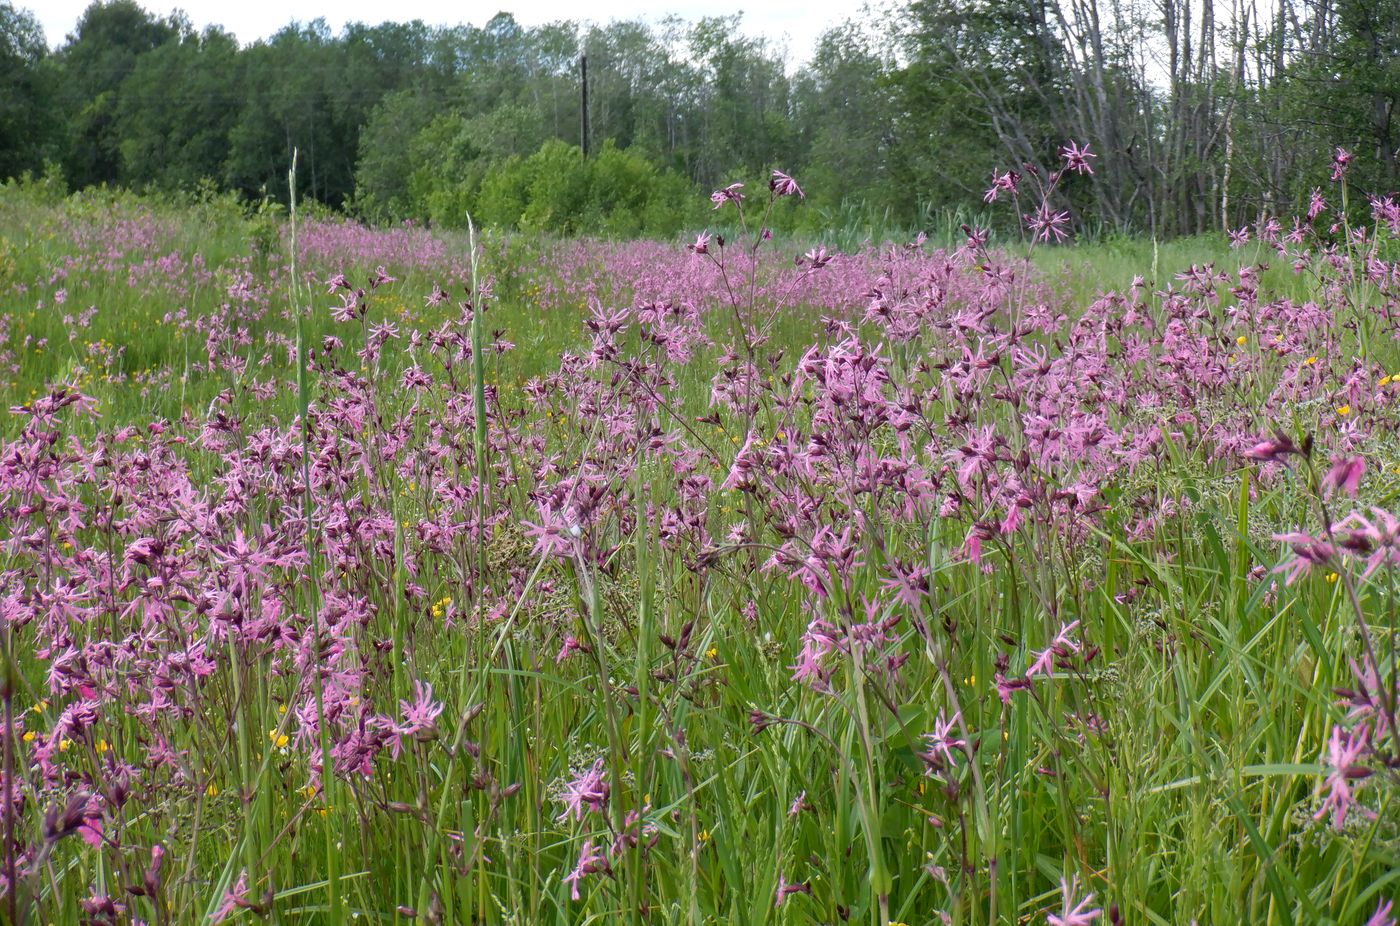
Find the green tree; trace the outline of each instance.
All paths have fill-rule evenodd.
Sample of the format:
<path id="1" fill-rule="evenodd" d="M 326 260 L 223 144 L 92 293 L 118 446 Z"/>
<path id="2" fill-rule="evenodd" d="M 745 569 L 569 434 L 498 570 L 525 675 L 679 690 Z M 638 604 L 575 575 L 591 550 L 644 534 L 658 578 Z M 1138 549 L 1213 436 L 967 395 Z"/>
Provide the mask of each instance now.
<path id="1" fill-rule="evenodd" d="M 326 86 L 334 77 L 336 48 L 324 19 L 310 23 L 285 27 L 265 42 L 254 43 L 239 55 L 244 68 L 242 101 L 230 133 L 223 178 L 226 184 L 246 196 L 272 195 L 283 201 L 287 197 L 286 180 L 294 149 L 299 155 L 299 194 L 333 204 L 352 187 L 353 177 L 337 177 L 326 165 L 342 135 L 334 119 Z"/>
<path id="2" fill-rule="evenodd" d="M 794 91 L 797 158 L 788 168 L 801 173 L 815 204 L 834 204 L 846 198 L 883 203 L 893 198 L 904 206 L 906 197 L 893 197 L 889 179 L 889 148 L 893 140 L 891 126 L 894 113 L 885 61 L 873 46 L 870 35 L 852 22 L 828 30 L 820 40 L 812 61 L 799 75 Z M 907 219 L 913 210 L 901 209 Z"/>
<path id="3" fill-rule="evenodd" d="M 355 208 L 360 215 L 372 221 L 385 222 L 412 214 L 410 179 L 415 169 L 414 145 L 421 133 L 438 117 L 440 109 L 436 100 L 418 90 L 408 89 L 389 94 L 373 109 L 359 135 L 359 151 L 355 175 Z"/>
<path id="4" fill-rule="evenodd" d="M 118 119 L 121 108 L 121 86 L 143 56 L 180 37 L 183 24 L 155 18 L 132 0 L 99 0 L 87 8 L 76 29 L 57 54 L 60 97 L 58 101 L 66 123 L 64 167 L 71 184 L 77 188 L 100 183 L 114 184 L 121 180 L 122 162 Z"/>
<path id="5" fill-rule="evenodd" d="M 519 165 L 527 180 L 525 206 L 518 219 L 521 229 L 566 234 L 581 230 L 584 212 L 590 200 L 590 164 L 583 159 L 580 148 L 553 139 Z"/>
<path id="6" fill-rule="evenodd" d="M 689 51 L 698 64 L 702 90 L 690 117 L 700 126 L 689 160 L 690 174 L 703 185 L 714 185 L 737 173 L 755 174 L 787 158 L 793 147 L 792 128 L 789 118 L 790 90 L 782 60 L 770 51 L 764 41 L 741 35 L 738 15 L 729 17 L 706 17 L 694 24 L 689 33 Z"/>
<path id="7" fill-rule="evenodd" d="M 201 36 L 187 34 L 142 56 L 121 86 L 115 124 L 121 158 L 121 178 L 126 184 L 154 186 L 167 189 L 191 189 L 202 180 L 222 178 L 229 133 L 236 119 L 241 74 L 236 39 L 217 28 L 210 28 Z"/>
<path id="8" fill-rule="evenodd" d="M 1400 0 L 1340 0 L 1319 10 L 1317 26 L 1332 40 L 1315 55 L 1300 57 L 1292 73 L 1297 89 L 1293 95 L 1291 121 L 1313 126 L 1313 163 L 1306 181 L 1322 182 L 1327 158 L 1325 152 L 1332 144 L 1347 147 L 1360 156 L 1350 172 L 1353 185 L 1371 192 L 1392 193 L 1400 186 L 1400 50 Z M 1295 200 L 1306 194 L 1302 188 L 1293 191 Z"/>
<path id="9" fill-rule="evenodd" d="M 50 153 L 53 133 L 56 128 L 49 85 L 42 67 L 47 51 L 42 30 L 33 15 L 6 2 L 0 2 L 0 178 L 12 177 L 24 171 L 40 169 L 45 156 Z"/>
<path id="10" fill-rule="evenodd" d="M 890 189 L 900 191 L 910 201 L 921 200 L 932 210 L 977 204 L 994 167 L 1017 166 L 1024 160 L 1040 160 L 1064 140 L 1055 138 L 1035 90 L 1035 80 L 1049 80 L 1042 46 L 1036 42 L 1036 26 L 1024 3 L 962 2 L 955 0 L 914 0 L 908 11 L 909 20 L 905 39 L 907 63 L 889 76 L 895 96 L 889 158 Z M 988 106 L 987 97 L 993 90 L 999 94 L 997 107 Z"/>

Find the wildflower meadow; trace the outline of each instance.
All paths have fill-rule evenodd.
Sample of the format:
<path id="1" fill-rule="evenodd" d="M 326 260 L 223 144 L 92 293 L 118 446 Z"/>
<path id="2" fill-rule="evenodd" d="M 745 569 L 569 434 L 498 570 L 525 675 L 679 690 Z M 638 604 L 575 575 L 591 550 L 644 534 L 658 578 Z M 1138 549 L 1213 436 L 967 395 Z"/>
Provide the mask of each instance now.
<path id="1" fill-rule="evenodd" d="M 835 245 L 770 232 L 772 214 L 805 207 L 800 176 L 723 187 L 685 240 L 619 242 L 400 225 L 378 230 L 324 215 L 249 209 L 219 196 L 174 203 L 108 191 L 49 197 L 35 182 L 0 189 L 0 628 L 3 632 L 0 921 L 17 924 L 401 923 L 965 926 L 1263 924 L 1394 926 L 1400 889 L 1400 598 L 1400 204 L 1349 192 L 1346 150 L 1303 216 L 1269 216 L 1219 239 L 1077 244 L 1057 190 L 1092 180 L 1096 154 L 1067 142 L 1057 163 L 996 172 L 982 214 L 956 238 Z"/>

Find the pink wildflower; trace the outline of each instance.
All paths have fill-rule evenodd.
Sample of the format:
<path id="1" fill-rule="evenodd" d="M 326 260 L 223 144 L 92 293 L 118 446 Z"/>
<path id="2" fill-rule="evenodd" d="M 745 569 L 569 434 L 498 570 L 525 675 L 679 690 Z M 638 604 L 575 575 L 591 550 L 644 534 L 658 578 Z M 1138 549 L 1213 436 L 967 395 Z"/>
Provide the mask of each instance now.
<path id="1" fill-rule="evenodd" d="M 955 712 L 951 718 L 946 719 L 941 710 L 932 732 L 923 736 L 928 745 L 927 751 L 918 754 L 929 769 L 948 768 L 955 764 L 954 755 L 961 754 L 966 745 L 966 741 L 954 735 L 961 721 L 960 713 Z"/>
<path id="2" fill-rule="evenodd" d="M 437 734 L 435 722 L 444 709 L 442 702 L 433 700 L 433 693 L 431 684 L 416 680 L 413 684 L 414 697 L 412 701 L 400 700 L 399 704 L 402 716 L 402 722 L 396 725 L 389 739 L 391 753 L 394 757 L 398 756 L 405 741 L 410 739 L 425 741 L 433 739 Z"/>
<path id="3" fill-rule="evenodd" d="M 1315 220 L 1327 207 L 1326 202 L 1318 188 L 1313 188 L 1310 195 L 1309 204 L 1306 215 L 1309 222 Z"/>
<path id="4" fill-rule="evenodd" d="M 1047 923 L 1051 926 L 1087 926 L 1102 915 L 1102 909 L 1089 909 L 1094 893 L 1089 893 L 1077 901 L 1073 898 L 1077 892 L 1077 876 L 1072 876 L 1068 882 L 1061 878 L 1062 900 L 1062 908 L 1060 914 L 1047 914 Z"/>
<path id="5" fill-rule="evenodd" d="M 1054 666 L 1071 655 L 1081 651 L 1081 645 L 1070 636 L 1080 623 L 1076 620 L 1068 624 L 1063 625 L 1049 647 L 1037 654 L 1032 664 L 1025 673 L 1026 680 L 1038 675 L 1051 676 Z"/>
<path id="6" fill-rule="evenodd" d="M 823 268 L 831 261 L 832 257 L 823 245 L 810 250 L 797 259 L 796 263 L 800 266 L 805 264 L 810 272 L 814 272 Z"/>
<path id="7" fill-rule="evenodd" d="M 727 203 L 733 203 L 737 206 L 742 202 L 743 196 L 741 192 L 744 183 L 734 183 L 721 190 L 714 191 L 710 197 L 716 211 Z"/>
<path id="8" fill-rule="evenodd" d="M 1302 453 L 1295 443 L 1286 435 L 1280 433 L 1271 438 L 1260 441 L 1243 453 L 1245 457 L 1258 462 L 1276 462 L 1284 460 L 1288 456 Z"/>
<path id="9" fill-rule="evenodd" d="M 795 195 L 802 199 L 806 196 L 793 178 L 781 171 L 774 169 L 769 184 L 771 191 L 778 196 L 788 196 Z"/>
<path id="10" fill-rule="evenodd" d="M 788 897 L 800 893 L 811 895 L 812 890 L 808 882 L 789 883 L 784 877 L 780 875 L 773 906 L 778 907 L 785 903 Z"/>
<path id="11" fill-rule="evenodd" d="M 1312 817 L 1316 821 L 1331 813 L 1333 828 L 1340 832 L 1351 809 L 1356 806 L 1365 817 L 1374 818 L 1374 813 L 1358 807 L 1353 794 L 1353 782 L 1369 776 L 1370 770 L 1358 762 L 1367 748 L 1368 731 L 1365 726 L 1359 726 L 1343 741 L 1343 729 L 1338 725 L 1334 725 L 1327 749 L 1325 763 L 1330 770 L 1325 782 L 1328 789 L 1327 797 Z"/>
<path id="12" fill-rule="evenodd" d="M 1060 153 L 1065 162 L 1066 169 L 1071 170 L 1079 174 L 1094 174 L 1089 161 L 1097 156 L 1090 151 L 1087 144 L 1081 147 L 1073 142 L 1069 142 L 1060 149 Z"/>
<path id="13" fill-rule="evenodd" d="M 1000 174 L 993 173 L 992 185 L 986 191 L 983 198 L 986 203 L 995 202 L 1003 192 L 1016 197 L 1019 192 L 1018 186 L 1021 178 L 1019 174 L 1013 171 L 1008 171 Z"/>
<path id="14" fill-rule="evenodd" d="M 1068 237 L 1065 227 L 1069 219 L 1069 215 L 1066 211 L 1053 212 L 1047 202 L 1042 202 L 1038 207 L 1035 213 L 1024 216 L 1027 227 L 1032 232 L 1035 239 L 1042 242 L 1049 242 L 1053 236 L 1055 242 L 1061 242 Z"/>
<path id="15" fill-rule="evenodd" d="M 1275 567 L 1274 572 L 1285 574 L 1285 585 L 1290 585 L 1306 575 L 1312 568 L 1330 563 L 1337 553 L 1335 546 L 1329 542 L 1298 531 L 1284 534 L 1274 535 L 1274 539 L 1289 544 L 1294 556 Z"/>
<path id="16" fill-rule="evenodd" d="M 591 767 L 566 785 L 561 801 L 564 805 L 564 811 L 556 818 L 561 821 L 568 819 L 582 820 L 588 809 L 600 813 L 604 811 L 609 796 L 610 788 L 605 779 L 603 758 L 599 758 Z"/>
<path id="17" fill-rule="evenodd" d="M 582 846 L 578 860 L 573 871 L 563 879 L 570 884 L 570 895 L 573 902 L 581 899 L 579 884 L 587 875 L 602 873 L 611 873 L 611 868 L 604 854 L 594 845 L 594 841 L 590 837 Z"/>
<path id="18" fill-rule="evenodd" d="M 225 892 L 220 905 L 212 914 L 211 921 L 217 924 L 229 917 L 235 910 L 251 908 L 252 904 L 247 900 L 248 890 L 248 875 L 245 869 L 231 888 Z"/>
<path id="19" fill-rule="evenodd" d="M 1354 156 L 1344 148 L 1336 146 L 1332 161 L 1331 180 L 1334 182 L 1340 181 L 1345 175 Z"/>
<path id="20" fill-rule="evenodd" d="M 1356 456 L 1335 458 L 1330 468 L 1323 478 L 1321 485 L 1324 498 L 1329 498 L 1338 490 L 1351 497 L 1356 496 L 1365 466 L 1363 458 Z"/>

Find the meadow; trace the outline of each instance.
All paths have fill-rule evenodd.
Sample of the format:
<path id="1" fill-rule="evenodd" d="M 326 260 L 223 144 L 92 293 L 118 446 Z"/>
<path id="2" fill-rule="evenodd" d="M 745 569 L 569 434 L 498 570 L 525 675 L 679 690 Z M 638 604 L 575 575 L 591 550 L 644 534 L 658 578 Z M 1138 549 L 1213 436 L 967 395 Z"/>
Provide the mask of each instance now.
<path id="1" fill-rule="evenodd" d="M 802 207 L 792 178 L 715 192 L 714 228 L 684 241 L 620 242 L 360 226 L 325 214 L 257 209 L 217 196 L 175 204 L 104 191 L 56 197 L 32 182 L 0 191 L 0 537 L 4 647 L 0 921 L 22 923 L 944 924 L 1394 924 L 1400 872 L 1396 569 L 1400 569 L 1400 207 L 1377 199 L 1359 222 L 1346 206 L 1345 162 L 1305 216 L 1268 218 L 1227 238 L 1058 244 L 1065 220 L 1013 174 L 997 175 L 988 208 L 1028 213 L 1025 240 L 956 235 L 833 247 L 764 234 L 766 209 Z M 1089 169 L 1072 145 L 1061 171 Z"/>

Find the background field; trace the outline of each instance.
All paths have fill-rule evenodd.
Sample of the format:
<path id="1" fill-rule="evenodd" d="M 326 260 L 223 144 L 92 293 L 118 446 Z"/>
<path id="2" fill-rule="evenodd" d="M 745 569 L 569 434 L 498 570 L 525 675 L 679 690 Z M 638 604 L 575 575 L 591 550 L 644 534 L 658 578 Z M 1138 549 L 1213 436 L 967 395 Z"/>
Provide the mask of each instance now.
<path id="1" fill-rule="evenodd" d="M 1391 923 L 1378 909 L 1400 885 L 1396 792 L 1394 529 L 1384 515 L 1400 490 L 1392 240 L 1383 218 L 1349 246 L 1319 225 L 1305 243 L 1207 238 L 981 250 L 957 238 L 820 252 L 821 237 L 756 241 L 765 191 L 750 191 L 745 233 L 731 204 L 707 241 L 614 242 L 484 233 L 474 275 L 468 233 L 369 229 L 329 217 L 286 217 L 217 196 L 182 202 L 12 184 L 0 191 L 0 353 L 7 404 L 0 470 L 6 662 L 6 917 L 36 923 L 205 921 L 575 923 L 1088 923 Z M 1358 486 L 1332 461 L 1364 460 Z"/>

